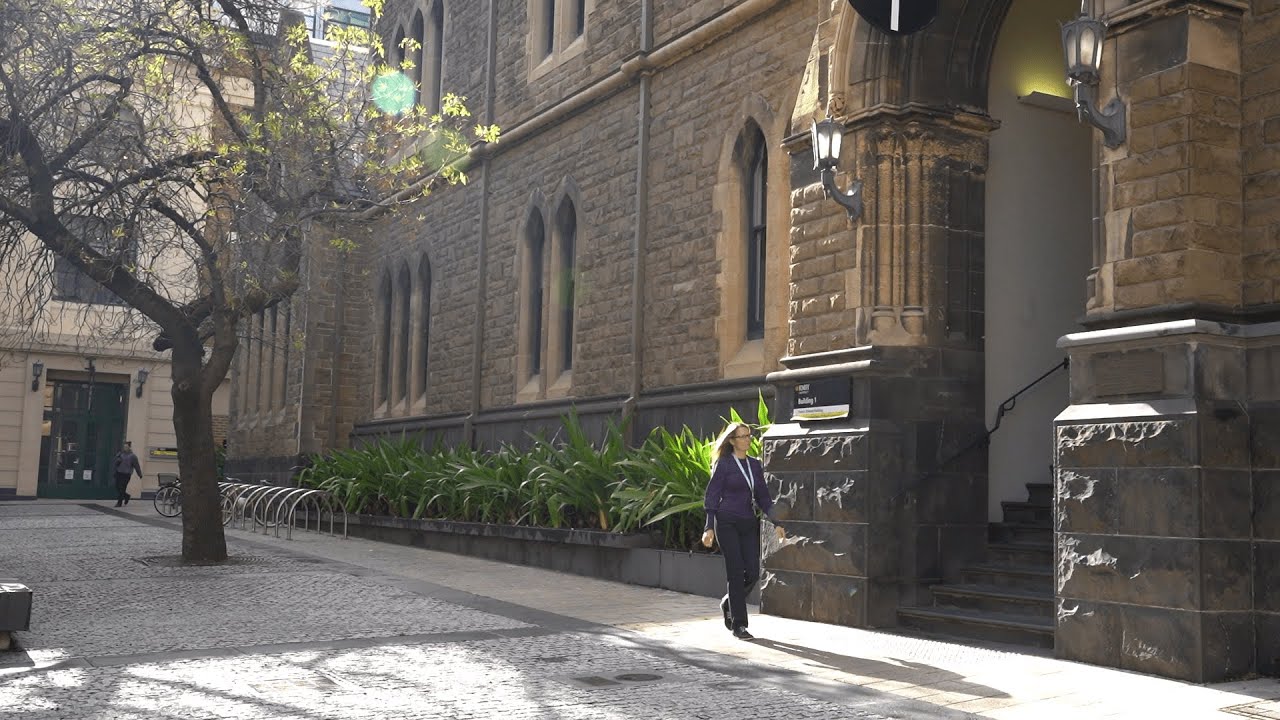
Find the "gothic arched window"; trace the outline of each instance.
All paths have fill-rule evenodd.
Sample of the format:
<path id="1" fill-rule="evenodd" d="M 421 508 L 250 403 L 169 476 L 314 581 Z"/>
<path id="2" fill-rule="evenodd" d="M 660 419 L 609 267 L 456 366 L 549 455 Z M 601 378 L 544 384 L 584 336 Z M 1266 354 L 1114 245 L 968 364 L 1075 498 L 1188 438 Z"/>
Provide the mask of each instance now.
<path id="1" fill-rule="evenodd" d="M 761 339 L 764 335 L 764 315 L 765 309 L 767 210 L 767 151 L 763 133 L 753 125 L 748 130 L 743 175 L 746 257 L 745 307 L 746 311 L 746 339 Z"/>

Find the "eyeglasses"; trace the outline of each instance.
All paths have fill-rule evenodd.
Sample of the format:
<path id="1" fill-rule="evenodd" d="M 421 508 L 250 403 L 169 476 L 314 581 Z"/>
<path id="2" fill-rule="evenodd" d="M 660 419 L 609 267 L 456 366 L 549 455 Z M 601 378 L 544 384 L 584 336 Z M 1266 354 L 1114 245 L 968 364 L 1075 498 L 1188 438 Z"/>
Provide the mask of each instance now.
<path id="1" fill-rule="evenodd" d="M 744 434 L 735 434 L 730 436 L 730 439 L 736 440 L 741 439 L 749 439 L 754 435 L 749 431 Z"/>

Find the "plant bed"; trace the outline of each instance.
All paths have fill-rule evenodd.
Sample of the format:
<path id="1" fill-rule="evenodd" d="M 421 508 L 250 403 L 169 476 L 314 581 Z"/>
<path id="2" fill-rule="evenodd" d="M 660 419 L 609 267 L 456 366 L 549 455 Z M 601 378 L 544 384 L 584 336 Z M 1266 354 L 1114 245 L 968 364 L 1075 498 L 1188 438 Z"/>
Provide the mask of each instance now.
<path id="1" fill-rule="evenodd" d="M 618 582 L 665 589 L 709 597 L 720 597 L 724 591 L 723 559 L 718 554 L 661 549 L 654 534 L 625 534 L 595 530 L 559 529 L 441 520 L 415 519 L 376 515 L 350 515 L 347 534 L 355 537 L 477 557 L 500 562 L 537 567 Z"/>

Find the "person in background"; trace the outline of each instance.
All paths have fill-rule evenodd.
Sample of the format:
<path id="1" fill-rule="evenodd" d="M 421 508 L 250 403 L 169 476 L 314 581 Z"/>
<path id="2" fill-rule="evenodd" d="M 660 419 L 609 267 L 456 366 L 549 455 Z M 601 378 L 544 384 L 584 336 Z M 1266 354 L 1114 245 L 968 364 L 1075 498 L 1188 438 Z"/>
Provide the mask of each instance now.
<path id="1" fill-rule="evenodd" d="M 126 441 L 122 449 L 113 460 L 112 465 L 117 493 L 117 502 L 115 507 L 119 507 L 123 504 L 128 504 L 130 496 L 127 492 L 127 487 L 133 473 L 136 472 L 139 478 L 143 478 L 139 460 L 132 450 L 130 441 Z"/>
<path id="2" fill-rule="evenodd" d="M 760 512 L 774 520 L 774 503 L 768 492 L 761 463 L 757 458 L 748 455 L 751 446 L 752 430 L 746 423 L 733 422 L 718 436 L 714 446 L 710 480 L 704 500 L 706 524 L 701 543 L 708 548 L 718 539 L 726 567 L 727 592 L 720 604 L 725 625 L 740 640 L 754 637 L 747 630 L 746 598 L 760 578 Z M 778 525 L 775 530 L 780 541 L 785 535 L 783 528 Z"/>

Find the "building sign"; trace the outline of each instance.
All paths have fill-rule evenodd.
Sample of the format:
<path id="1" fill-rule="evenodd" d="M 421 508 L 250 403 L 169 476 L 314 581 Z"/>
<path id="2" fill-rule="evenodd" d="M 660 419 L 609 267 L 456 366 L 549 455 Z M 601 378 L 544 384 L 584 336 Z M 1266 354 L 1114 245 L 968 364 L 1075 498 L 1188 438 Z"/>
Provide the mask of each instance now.
<path id="1" fill-rule="evenodd" d="M 797 384 L 795 388 L 795 400 L 792 421 L 832 420 L 848 417 L 850 411 L 851 379 L 846 378 L 828 378 Z"/>
<path id="2" fill-rule="evenodd" d="M 851 5 L 866 21 L 886 33 L 903 35 L 915 33 L 927 27 L 936 17 L 939 7 L 939 0 L 849 0 Z"/>
<path id="3" fill-rule="evenodd" d="M 149 457 L 153 459 L 174 460 L 178 460 L 178 452 L 177 448 L 171 447 L 151 447 L 149 450 Z"/>

